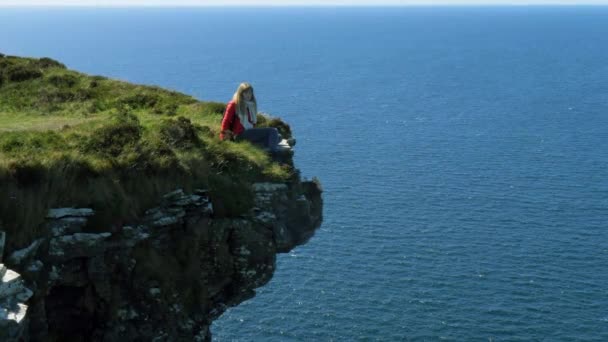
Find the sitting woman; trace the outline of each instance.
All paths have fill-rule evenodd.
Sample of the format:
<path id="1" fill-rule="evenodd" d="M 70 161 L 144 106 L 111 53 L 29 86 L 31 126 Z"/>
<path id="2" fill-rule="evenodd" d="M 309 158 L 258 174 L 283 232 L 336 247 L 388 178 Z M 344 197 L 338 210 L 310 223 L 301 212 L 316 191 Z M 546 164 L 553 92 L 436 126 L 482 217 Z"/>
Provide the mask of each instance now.
<path id="1" fill-rule="evenodd" d="M 235 140 L 247 140 L 272 152 L 276 152 L 279 141 L 279 135 L 276 128 L 255 128 L 257 121 L 257 104 L 252 86 L 248 83 L 241 83 L 237 89 L 232 99 L 228 104 L 222 122 L 220 136 L 222 140 L 226 139 Z"/>

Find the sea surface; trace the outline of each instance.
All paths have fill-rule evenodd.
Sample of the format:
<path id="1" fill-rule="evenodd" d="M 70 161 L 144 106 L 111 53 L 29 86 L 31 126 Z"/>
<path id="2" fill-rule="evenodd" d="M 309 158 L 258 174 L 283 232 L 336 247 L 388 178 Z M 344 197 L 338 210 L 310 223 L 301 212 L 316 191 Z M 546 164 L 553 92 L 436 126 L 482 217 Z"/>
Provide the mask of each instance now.
<path id="1" fill-rule="evenodd" d="M 608 341 L 608 7 L 425 7 L 403 8 L 29 9 L 0 9 L 0 53 L 55 58 L 82 72 L 171 88 L 205 100 L 228 101 L 240 81 L 253 83 L 261 110 L 283 118 L 291 124 L 297 137 L 296 162 L 305 177 L 317 176 L 324 185 L 325 221 L 309 243 L 279 257 L 275 277 L 256 297 L 226 312 L 212 327 L 215 341 Z"/>

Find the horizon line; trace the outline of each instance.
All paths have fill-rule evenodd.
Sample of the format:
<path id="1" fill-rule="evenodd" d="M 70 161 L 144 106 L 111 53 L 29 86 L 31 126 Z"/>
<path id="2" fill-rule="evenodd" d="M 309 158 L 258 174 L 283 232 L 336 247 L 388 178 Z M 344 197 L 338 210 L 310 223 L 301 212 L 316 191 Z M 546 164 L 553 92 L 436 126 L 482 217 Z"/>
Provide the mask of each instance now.
<path id="1" fill-rule="evenodd" d="M 607 7 L 608 3 L 604 4 L 590 3 L 490 3 L 485 4 L 473 3 L 450 3 L 428 4 L 415 3 L 407 4 L 375 4 L 371 3 L 363 4 L 355 4 L 326 3 L 322 4 L 123 4 L 125 5 L 117 4 L 107 5 L 101 4 L 4 4 L 0 4 L 0 8 L 104 8 L 207 8 L 211 7 L 216 8 L 235 8 L 239 7 L 246 8 L 269 7 L 341 7 L 345 8 L 352 7 L 574 7 L 578 6 L 595 7 Z"/>

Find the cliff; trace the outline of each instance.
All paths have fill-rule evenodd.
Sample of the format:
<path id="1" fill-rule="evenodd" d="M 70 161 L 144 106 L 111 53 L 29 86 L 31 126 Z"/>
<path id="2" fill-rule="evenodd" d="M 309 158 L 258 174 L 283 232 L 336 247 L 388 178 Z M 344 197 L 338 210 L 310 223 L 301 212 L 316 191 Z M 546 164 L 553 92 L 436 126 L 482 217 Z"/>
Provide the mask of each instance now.
<path id="1" fill-rule="evenodd" d="M 0 186 L 3 194 L 0 203 L 0 341 L 210 341 L 210 323 L 228 308 L 254 296 L 254 289 L 268 283 L 274 271 L 277 253 L 286 252 L 307 241 L 322 223 L 322 189 L 318 181 L 302 181 L 291 159 L 293 151 L 288 148 L 277 163 L 253 145 L 218 141 L 217 132 L 223 109 L 222 104 L 202 102 L 181 94 L 68 71 L 61 63 L 47 59 L 25 59 L 0 55 Z M 280 120 L 262 117 L 268 125 L 276 125 L 285 137 L 290 137 L 289 126 Z M 95 103 L 104 105 L 92 110 Z"/>

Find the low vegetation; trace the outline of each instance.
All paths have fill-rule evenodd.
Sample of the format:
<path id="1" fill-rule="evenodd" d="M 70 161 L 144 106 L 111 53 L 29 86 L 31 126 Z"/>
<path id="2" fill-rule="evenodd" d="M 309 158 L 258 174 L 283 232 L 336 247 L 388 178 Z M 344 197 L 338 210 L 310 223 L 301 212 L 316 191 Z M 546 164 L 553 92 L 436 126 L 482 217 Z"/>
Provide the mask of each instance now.
<path id="1" fill-rule="evenodd" d="M 91 76 L 69 70 L 61 63 L 48 58 L 34 59 L 0 55 L 0 230 L 7 230 L 12 236 L 10 242 L 19 246 L 39 234 L 37 230 L 48 208 L 58 206 L 91 207 L 99 212 L 90 229 L 107 229 L 135 218 L 144 210 L 154 205 L 160 195 L 179 187 L 189 190 L 196 188 L 208 188 L 213 200 L 223 207 L 226 215 L 240 215 L 251 207 L 251 183 L 266 180 L 282 181 L 294 176 L 292 166 L 275 164 L 265 152 L 247 143 L 237 143 L 218 140 L 219 125 L 226 106 L 222 103 L 204 102 L 187 95 L 157 87 L 132 84 L 99 76 Z M 277 127 L 285 138 L 291 136 L 290 127 L 280 120 L 261 116 L 262 125 Z"/>

